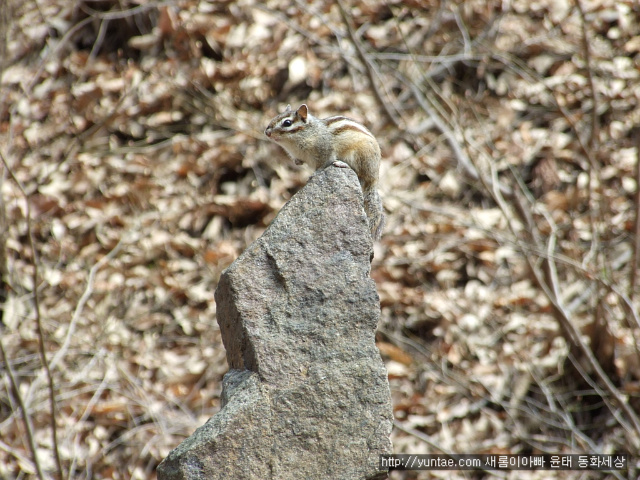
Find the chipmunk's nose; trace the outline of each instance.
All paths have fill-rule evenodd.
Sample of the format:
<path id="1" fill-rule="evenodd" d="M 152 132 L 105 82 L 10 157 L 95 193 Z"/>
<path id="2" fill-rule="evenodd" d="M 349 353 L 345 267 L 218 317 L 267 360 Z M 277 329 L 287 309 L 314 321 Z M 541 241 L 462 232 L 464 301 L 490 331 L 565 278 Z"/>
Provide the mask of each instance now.
<path id="1" fill-rule="evenodd" d="M 267 137 L 271 137 L 271 135 L 272 131 L 270 127 L 267 127 L 265 130 L 265 134 Z"/>

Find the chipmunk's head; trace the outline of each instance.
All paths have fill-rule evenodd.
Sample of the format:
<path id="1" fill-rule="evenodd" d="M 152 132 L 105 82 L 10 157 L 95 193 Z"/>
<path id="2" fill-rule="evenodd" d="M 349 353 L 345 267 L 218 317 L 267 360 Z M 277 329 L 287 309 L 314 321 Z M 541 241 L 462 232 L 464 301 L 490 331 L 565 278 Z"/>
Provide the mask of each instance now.
<path id="1" fill-rule="evenodd" d="M 288 105 L 285 111 L 272 119 L 265 130 L 265 135 L 277 143 L 285 143 L 288 136 L 300 131 L 307 123 L 309 118 L 307 104 L 303 104 L 295 111 L 292 110 L 290 105 Z"/>

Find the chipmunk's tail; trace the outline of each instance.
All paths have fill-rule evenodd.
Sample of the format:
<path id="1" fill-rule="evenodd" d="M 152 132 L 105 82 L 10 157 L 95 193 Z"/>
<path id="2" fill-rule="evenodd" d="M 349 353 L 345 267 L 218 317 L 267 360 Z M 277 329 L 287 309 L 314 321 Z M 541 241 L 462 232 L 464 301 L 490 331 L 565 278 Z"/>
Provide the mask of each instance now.
<path id="1" fill-rule="evenodd" d="M 364 204 L 365 212 L 367 215 L 372 237 L 374 241 L 379 240 L 385 225 L 385 216 L 382 201 L 377 189 L 372 188 L 367 191 L 363 192 L 364 196 Z"/>

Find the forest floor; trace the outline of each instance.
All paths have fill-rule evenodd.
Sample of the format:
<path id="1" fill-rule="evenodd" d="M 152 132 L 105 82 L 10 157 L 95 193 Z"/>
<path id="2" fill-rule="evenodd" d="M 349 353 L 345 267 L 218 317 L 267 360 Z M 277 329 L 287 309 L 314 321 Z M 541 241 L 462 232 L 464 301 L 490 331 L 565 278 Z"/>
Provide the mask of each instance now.
<path id="1" fill-rule="evenodd" d="M 284 203 L 306 182 L 310 170 L 297 166 L 262 133 L 269 120 L 286 106 L 307 103 L 314 116 L 346 115 L 367 125 L 379 140 L 383 155 L 380 184 L 388 221 L 371 266 L 382 304 L 377 342 L 388 369 L 396 422 L 392 438 L 396 453 L 534 453 L 635 454 L 640 449 L 640 306 L 638 196 L 640 139 L 640 4 L 633 0 L 404 0 L 283 1 L 7 0 L 0 7 L 0 273 L 0 347 L 0 479 L 34 478 L 39 467 L 49 479 L 61 468 L 64 479 L 154 479 L 156 466 L 170 451 L 220 408 L 221 378 L 228 369 L 216 319 L 214 293 L 220 273 L 268 226 Z M 639 465 L 619 471 L 394 472 L 391 479 L 472 478 L 637 478 Z"/>

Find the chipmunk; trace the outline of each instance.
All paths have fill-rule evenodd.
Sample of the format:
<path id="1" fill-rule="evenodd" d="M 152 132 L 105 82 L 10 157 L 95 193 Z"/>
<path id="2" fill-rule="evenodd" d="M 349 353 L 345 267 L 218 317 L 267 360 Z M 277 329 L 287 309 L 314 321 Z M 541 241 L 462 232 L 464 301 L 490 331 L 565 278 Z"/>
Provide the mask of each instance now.
<path id="1" fill-rule="evenodd" d="M 303 104 L 294 112 L 289 104 L 285 111 L 272 119 L 265 130 L 265 135 L 285 149 L 297 165 L 307 163 L 317 171 L 331 165 L 344 168 L 352 167 L 360 182 L 364 199 L 364 207 L 373 239 L 379 240 L 385 221 L 382 202 L 377 189 L 381 152 L 377 140 L 367 128 L 351 119 L 341 116 L 336 116 L 323 119 L 316 118 L 309 113 L 307 105 Z"/>

